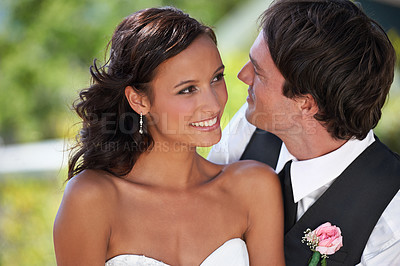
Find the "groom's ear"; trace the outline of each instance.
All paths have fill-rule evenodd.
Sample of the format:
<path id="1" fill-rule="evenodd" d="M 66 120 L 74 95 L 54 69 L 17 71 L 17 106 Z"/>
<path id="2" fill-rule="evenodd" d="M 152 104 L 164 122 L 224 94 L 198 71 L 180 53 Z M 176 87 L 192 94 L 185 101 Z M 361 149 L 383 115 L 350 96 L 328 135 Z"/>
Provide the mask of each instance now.
<path id="1" fill-rule="evenodd" d="M 150 111 L 150 102 L 148 98 L 145 94 L 141 93 L 131 86 L 127 86 L 125 89 L 125 96 L 131 107 L 135 112 L 139 114 L 141 113 L 145 115 L 146 114 Z"/>
<path id="2" fill-rule="evenodd" d="M 318 113 L 319 109 L 317 104 L 315 100 L 311 95 L 312 94 L 307 94 L 303 96 L 302 96 L 299 101 L 299 106 L 301 110 L 303 117 L 307 118 L 314 117 L 314 115 Z"/>

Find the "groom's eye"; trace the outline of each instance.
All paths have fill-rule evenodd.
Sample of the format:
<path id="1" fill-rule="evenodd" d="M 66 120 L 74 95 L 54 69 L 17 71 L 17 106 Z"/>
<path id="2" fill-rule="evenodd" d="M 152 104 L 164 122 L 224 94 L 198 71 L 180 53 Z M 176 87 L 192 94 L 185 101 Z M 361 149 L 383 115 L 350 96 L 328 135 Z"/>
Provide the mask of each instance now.
<path id="1" fill-rule="evenodd" d="M 254 70 L 255 75 L 260 76 L 259 71 L 258 73 L 256 67 L 253 67 L 253 72 Z"/>

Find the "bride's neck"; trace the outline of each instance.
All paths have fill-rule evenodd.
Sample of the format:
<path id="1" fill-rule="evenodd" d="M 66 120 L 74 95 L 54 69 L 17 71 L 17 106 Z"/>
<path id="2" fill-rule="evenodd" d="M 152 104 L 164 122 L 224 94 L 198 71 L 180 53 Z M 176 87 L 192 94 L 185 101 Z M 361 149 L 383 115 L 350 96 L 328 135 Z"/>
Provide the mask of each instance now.
<path id="1" fill-rule="evenodd" d="M 154 146 L 152 150 L 146 152 L 140 155 L 132 170 L 128 176 L 129 179 L 135 182 L 147 185 L 176 189 L 184 189 L 195 186 L 202 182 L 200 162 L 200 156 L 196 153 L 196 149 L 192 147 L 178 145 L 174 145 L 173 148 L 169 147 L 160 147 Z"/>

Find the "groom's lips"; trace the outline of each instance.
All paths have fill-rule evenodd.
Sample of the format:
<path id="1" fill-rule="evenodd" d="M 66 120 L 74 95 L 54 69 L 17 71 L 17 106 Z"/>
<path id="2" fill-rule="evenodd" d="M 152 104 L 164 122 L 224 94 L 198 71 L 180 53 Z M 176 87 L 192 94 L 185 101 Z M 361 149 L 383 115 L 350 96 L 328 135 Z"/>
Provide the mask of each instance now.
<path id="1" fill-rule="evenodd" d="M 246 97 L 247 102 L 254 102 L 253 97 L 253 92 L 251 87 L 249 87 L 248 90 L 248 94 L 247 99 Z"/>

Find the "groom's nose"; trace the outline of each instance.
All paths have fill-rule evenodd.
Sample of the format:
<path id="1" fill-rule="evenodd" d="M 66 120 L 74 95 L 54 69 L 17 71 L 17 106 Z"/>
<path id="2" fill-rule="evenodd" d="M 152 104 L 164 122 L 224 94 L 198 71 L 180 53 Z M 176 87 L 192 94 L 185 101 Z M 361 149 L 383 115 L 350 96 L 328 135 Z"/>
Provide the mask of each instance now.
<path id="1" fill-rule="evenodd" d="M 250 86 L 253 84 L 254 72 L 252 64 L 253 63 L 249 60 L 242 68 L 239 72 L 237 76 L 239 80 Z"/>

